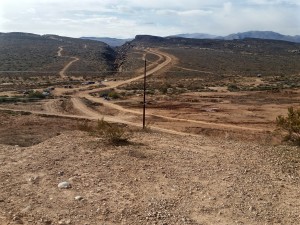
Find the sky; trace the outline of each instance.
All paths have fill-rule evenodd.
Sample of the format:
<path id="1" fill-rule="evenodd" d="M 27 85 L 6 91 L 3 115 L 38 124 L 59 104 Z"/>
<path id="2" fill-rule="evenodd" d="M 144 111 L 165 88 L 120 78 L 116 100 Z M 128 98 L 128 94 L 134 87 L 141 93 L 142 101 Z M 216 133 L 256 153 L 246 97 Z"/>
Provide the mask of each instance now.
<path id="1" fill-rule="evenodd" d="M 89 36 L 102 37 L 131 38 L 138 34 L 147 34 L 161 36 L 165 36 L 183 33 L 204 33 L 216 35 L 227 35 L 233 33 L 257 30 L 262 31 L 273 31 L 288 35 L 300 35 L 300 0 L 198 0 L 67 0 L 0 0 L 0 32 L 24 32 L 40 34 L 55 34 L 64 36 L 75 37 Z"/>

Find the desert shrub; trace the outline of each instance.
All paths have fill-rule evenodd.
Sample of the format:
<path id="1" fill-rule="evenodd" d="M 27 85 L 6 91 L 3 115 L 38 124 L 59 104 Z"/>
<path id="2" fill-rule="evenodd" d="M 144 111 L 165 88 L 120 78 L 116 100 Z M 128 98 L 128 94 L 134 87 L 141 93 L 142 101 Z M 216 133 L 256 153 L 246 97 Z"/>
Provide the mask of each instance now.
<path id="1" fill-rule="evenodd" d="M 42 92 L 37 91 L 33 91 L 28 94 L 28 98 L 35 98 L 42 99 L 46 97 L 41 93 Z"/>
<path id="2" fill-rule="evenodd" d="M 241 89 L 235 84 L 229 84 L 228 86 L 228 90 L 231 92 L 239 91 Z"/>
<path id="3" fill-rule="evenodd" d="M 77 126 L 79 130 L 85 131 L 88 132 L 93 135 L 99 137 L 104 137 L 105 139 L 108 143 L 117 145 L 130 143 L 129 142 L 130 134 L 125 128 L 126 127 L 117 124 L 105 122 L 103 118 L 97 122 L 96 126 L 92 126 L 88 121 L 84 121 Z"/>
<path id="4" fill-rule="evenodd" d="M 163 94 L 167 94 L 168 93 L 168 89 L 173 87 L 168 83 L 165 83 L 160 86 L 159 87 L 159 91 Z"/>
<path id="5" fill-rule="evenodd" d="M 120 94 L 115 91 L 112 91 L 108 93 L 108 97 L 113 98 L 111 99 L 116 99 L 120 98 Z"/>
<path id="6" fill-rule="evenodd" d="M 6 96 L 0 96 L 0 103 L 8 102 L 13 98 L 9 98 Z"/>
<path id="7" fill-rule="evenodd" d="M 108 141 L 113 144 L 121 144 L 128 143 L 129 139 L 129 134 L 125 129 L 124 127 L 117 124 L 109 123 L 101 119 L 102 120 L 98 120 L 97 125 L 94 131 L 95 134 L 98 135 L 104 136 L 106 139 Z"/>
<path id="8" fill-rule="evenodd" d="M 107 90 L 109 91 L 100 92 L 99 95 L 101 97 L 107 97 L 111 99 L 119 99 L 121 96 L 119 93 L 113 90 Z"/>
<path id="9" fill-rule="evenodd" d="M 84 120 L 84 121 L 77 124 L 77 128 L 82 131 L 89 132 L 93 132 L 93 127 L 90 125 L 88 120 Z"/>
<path id="10" fill-rule="evenodd" d="M 286 131 L 289 134 L 286 136 L 286 140 L 292 141 L 294 143 L 300 146 L 300 109 L 294 109 L 293 107 L 289 107 L 291 108 L 288 108 L 288 113 L 286 117 L 281 115 L 276 118 L 276 120 L 277 126 Z"/>

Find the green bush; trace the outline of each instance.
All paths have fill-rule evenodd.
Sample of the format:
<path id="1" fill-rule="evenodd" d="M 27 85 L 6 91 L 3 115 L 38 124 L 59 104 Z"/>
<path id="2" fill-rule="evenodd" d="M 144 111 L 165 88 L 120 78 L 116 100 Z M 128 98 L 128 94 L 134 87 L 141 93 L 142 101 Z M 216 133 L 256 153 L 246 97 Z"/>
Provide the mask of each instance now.
<path id="1" fill-rule="evenodd" d="M 288 108 L 288 115 L 285 117 L 281 115 L 277 117 L 276 122 L 278 127 L 279 127 L 288 132 L 288 135 L 286 136 L 286 140 L 292 141 L 294 143 L 300 146 L 300 109 L 294 109 L 293 107 L 289 107 L 291 108 Z"/>

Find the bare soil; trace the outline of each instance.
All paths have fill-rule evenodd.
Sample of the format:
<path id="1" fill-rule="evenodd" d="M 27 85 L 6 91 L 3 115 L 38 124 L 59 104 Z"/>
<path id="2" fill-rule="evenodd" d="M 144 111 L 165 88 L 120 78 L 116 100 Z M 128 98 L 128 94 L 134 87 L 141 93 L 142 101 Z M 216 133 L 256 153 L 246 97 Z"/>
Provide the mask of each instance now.
<path id="1" fill-rule="evenodd" d="M 192 137 L 157 133 L 133 132 L 130 144 L 121 146 L 108 145 L 103 137 L 96 137 L 80 131 L 65 131 L 37 145 L 27 147 L 0 145 L 0 178 L 1 182 L 0 203 L 0 224 L 223 224 L 299 224 L 299 159 L 295 153 L 299 153 L 299 149 L 294 147 L 273 147 L 227 140 L 213 140 L 204 136 Z M 68 181 L 72 184 L 72 189 L 59 189 L 57 185 L 63 181 Z M 32 121 L 31 116 L 23 116 L 22 123 Z M 46 124 L 41 126 L 41 131 L 49 126 Z M 75 200 L 75 196 L 81 196 L 83 200 Z M 294 163 L 286 163 L 291 162 L 289 157 L 294 157 Z M 45 118 L 38 118 L 39 122 Z"/>

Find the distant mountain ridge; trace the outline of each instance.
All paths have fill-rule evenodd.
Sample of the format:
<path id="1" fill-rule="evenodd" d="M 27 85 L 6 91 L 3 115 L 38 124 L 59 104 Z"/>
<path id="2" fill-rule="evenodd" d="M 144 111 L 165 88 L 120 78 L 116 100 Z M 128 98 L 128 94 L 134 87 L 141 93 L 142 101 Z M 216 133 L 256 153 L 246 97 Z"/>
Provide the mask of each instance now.
<path id="1" fill-rule="evenodd" d="M 185 38 L 202 39 L 210 39 L 231 40 L 239 40 L 249 38 L 266 39 L 273 40 L 277 40 L 293 42 L 300 43 L 300 35 L 291 36 L 287 35 L 285 35 L 271 31 L 247 31 L 249 32 L 244 32 L 231 34 L 226 36 L 219 36 L 207 34 L 198 33 L 188 34 L 181 34 L 169 36 L 170 37 L 181 37 Z"/>
<path id="2" fill-rule="evenodd" d="M 218 37 L 219 36 L 209 34 L 201 33 L 187 33 L 183 34 L 180 34 L 168 36 L 169 37 L 180 37 L 185 38 L 200 39 L 217 39 Z"/>
<path id="3" fill-rule="evenodd" d="M 106 37 L 81 37 L 81 39 L 91 40 L 104 42 L 105 43 L 112 47 L 117 47 L 122 45 L 129 41 L 134 40 L 132 39 L 122 39 Z"/>

